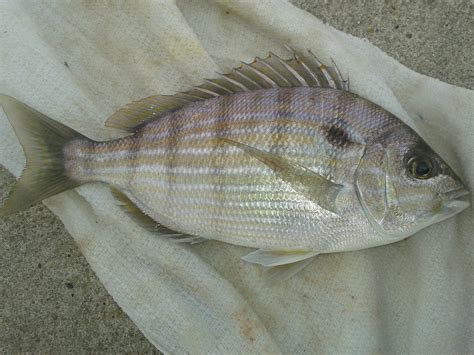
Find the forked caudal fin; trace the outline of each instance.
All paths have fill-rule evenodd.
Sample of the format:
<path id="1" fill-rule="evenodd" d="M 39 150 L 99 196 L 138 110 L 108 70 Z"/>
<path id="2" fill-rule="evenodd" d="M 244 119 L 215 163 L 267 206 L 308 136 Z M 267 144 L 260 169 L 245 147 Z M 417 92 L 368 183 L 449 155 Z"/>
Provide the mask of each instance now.
<path id="1" fill-rule="evenodd" d="M 43 114 L 9 96 L 0 95 L 0 103 L 10 122 L 23 148 L 26 158 L 26 165 L 20 177 L 5 203 L 0 209 L 0 215 L 7 215 L 27 208 L 33 204 L 64 191 L 74 188 L 81 184 L 70 179 L 66 174 L 63 162 L 63 148 L 66 143 L 74 139 L 88 139 L 70 128 L 49 118 Z"/>

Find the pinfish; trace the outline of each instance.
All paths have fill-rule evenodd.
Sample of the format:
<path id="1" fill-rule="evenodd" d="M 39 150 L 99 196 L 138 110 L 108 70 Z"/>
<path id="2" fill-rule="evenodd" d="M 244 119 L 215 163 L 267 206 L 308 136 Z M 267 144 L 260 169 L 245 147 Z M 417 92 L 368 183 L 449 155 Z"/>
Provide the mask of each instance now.
<path id="1" fill-rule="evenodd" d="M 309 52 L 284 60 L 273 54 L 243 66 L 187 92 L 169 96 L 154 96 L 129 104 L 108 119 L 107 126 L 124 129 L 131 134 L 123 138 L 104 142 L 92 140 L 8 96 L 1 96 L 0 101 L 23 147 L 27 159 L 26 168 L 0 213 L 12 213 L 58 193 L 89 182 L 104 182 L 109 184 L 118 200 L 146 226 L 155 225 L 157 233 L 188 242 L 210 239 L 259 249 L 243 257 L 246 261 L 274 268 L 276 277 L 286 277 L 301 269 L 317 254 L 356 250 L 396 242 L 427 226 L 453 216 L 470 205 L 462 198 L 469 193 L 460 179 L 414 130 L 383 108 L 351 92 L 336 67 L 325 67 Z"/>

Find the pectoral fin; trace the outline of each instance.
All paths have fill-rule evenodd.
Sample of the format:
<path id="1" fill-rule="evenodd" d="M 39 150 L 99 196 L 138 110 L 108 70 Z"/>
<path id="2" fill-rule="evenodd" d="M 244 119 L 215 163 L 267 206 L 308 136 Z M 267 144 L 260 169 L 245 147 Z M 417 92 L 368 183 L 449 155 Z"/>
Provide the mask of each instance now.
<path id="1" fill-rule="evenodd" d="M 266 267 L 265 276 L 266 281 L 270 284 L 281 282 L 286 280 L 301 270 L 309 264 L 314 256 L 319 254 L 318 251 L 303 249 L 294 249 L 274 250 L 260 249 L 250 253 L 241 258 L 245 261 L 252 263 L 259 264 Z"/>
<path id="2" fill-rule="evenodd" d="M 297 191 L 326 210 L 336 213 L 336 205 L 335 207 L 336 198 L 343 186 L 335 183 L 327 179 L 307 168 L 277 155 L 260 150 L 232 140 L 224 138 L 220 138 L 220 140 L 239 148 L 259 160 L 273 170 L 283 180 L 288 183 Z"/>
<path id="3" fill-rule="evenodd" d="M 295 263 L 312 257 L 320 253 L 312 250 L 302 249 L 285 249 L 279 250 L 259 249 L 242 257 L 243 260 L 252 263 L 259 264 L 263 266 L 269 267 L 288 264 Z"/>

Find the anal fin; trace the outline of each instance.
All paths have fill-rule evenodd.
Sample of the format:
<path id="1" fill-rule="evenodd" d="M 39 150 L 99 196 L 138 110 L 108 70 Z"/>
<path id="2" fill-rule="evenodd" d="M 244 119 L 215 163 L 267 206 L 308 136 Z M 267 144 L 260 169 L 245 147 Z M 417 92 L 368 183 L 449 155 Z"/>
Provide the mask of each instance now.
<path id="1" fill-rule="evenodd" d="M 188 243 L 192 245 L 195 244 L 203 242 L 209 240 L 203 237 L 188 235 L 184 235 L 184 234 L 180 236 L 171 237 L 171 240 L 176 243 Z"/>
<path id="2" fill-rule="evenodd" d="M 149 216 L 144 213 L 122 192 L 114 187 L 110 187 L 111 192 L 115 199 L 120 203 L 120 207 L 136 222 L 145 229 L 151 231 L 155 231 L 159 224 Z"/>
<path id="3" fill-rule="evenodd" d="M 288 249 L 276 250 L 258 249 L 241 258 L 248 262 L 262 265 L 262 266 L 266 267 L 265 274 L 266 283 L 273 284 L 284 281 L 294 275 L 308 265 L 312 260 L 312 258 L 321 252 L 317 251 L 304 249 Z"/>
<path id="4" fill-rule="evenodd" d="M 116 200 L 120 202 L 120 205 L 127 214 L 142 227 L 147 230 L 158 234 L 161 236 L 168 238 L 174 242 L 195 244 L 206 240 L 205 238 L 189 235 L 174 231 L 160 224 L 146 214 L 128 197 L 124 193 L 113 187 L 110 187 L 111 191 Z"/>

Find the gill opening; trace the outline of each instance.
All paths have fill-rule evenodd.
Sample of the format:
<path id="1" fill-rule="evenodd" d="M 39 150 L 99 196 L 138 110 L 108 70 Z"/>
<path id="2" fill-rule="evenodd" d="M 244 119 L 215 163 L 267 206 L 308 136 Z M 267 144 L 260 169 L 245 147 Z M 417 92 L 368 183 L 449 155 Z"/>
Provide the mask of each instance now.
<path id="1" fill-rule="evenodd" d="M 383 221 L 388 215 L 390 213 L 389 202 L 387 198 L 388 187 L 390 184 L 388 180 L 388 160 L 387 153 L 388 152 L 384 151 L 384 156 L 382 164 L 385 176 L 384 177 L 384 197 L 383 195 L 384 211 L 383 216 L 379 222 L 375 217 L 370 211 L 369 207 L 363 198 L 363 194 L 359 185 L 359 181 L 360 165 L 366 154 L 366 149 L 364 152 L 359 161 L 354 176 L 354 183 L 356 195 L 360 205 L 367 220 L 374 230 L 382 236 L 398 239 L 405 237 L 407 233 L 393 231 L 389 232 L 385 230 L 382 226 Z M 392 186 L 393 190 L 392 192 L 396 195 L 396 191 Z"/>

